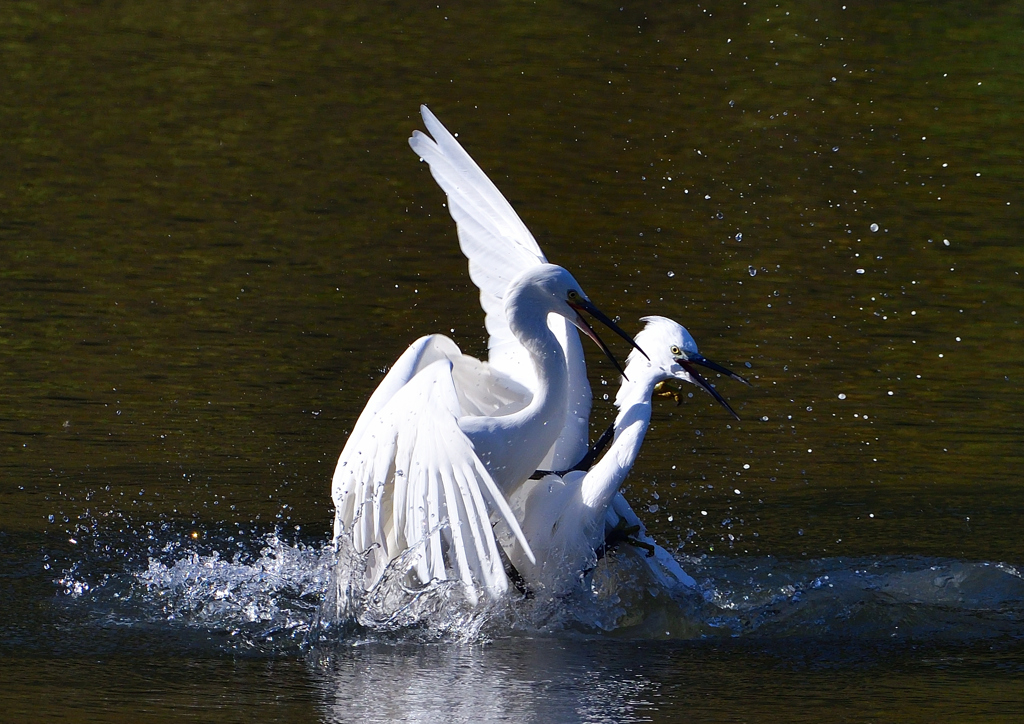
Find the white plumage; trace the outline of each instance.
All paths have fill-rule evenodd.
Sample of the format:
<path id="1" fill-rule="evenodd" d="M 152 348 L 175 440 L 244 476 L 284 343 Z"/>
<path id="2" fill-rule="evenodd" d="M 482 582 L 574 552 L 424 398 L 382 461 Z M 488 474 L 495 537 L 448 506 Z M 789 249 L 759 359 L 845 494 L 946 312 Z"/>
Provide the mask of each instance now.
<path id="1" fill-rule="evenodd" d="M 468 259 L 470 277 L 480 291 L 480 303 L 485 313 L 485 324 L 488 334 L 488 364 L 530 391 L 536 388 L 537 380 L 527 351 L 510 329 L 503 302 L 511 281 L 517 274 L 548 261 L 531 233 L 502 194 L 453 136 L 424 104 L 420 111 L 425 125 L 433 138 L 415 130 L 409 140 L 411 148 L 429 165 L 431 173 L 447 197 L 449 210 L 456 223 L 460 248 Z M 588 450 L 588 424 L 591 405 L 591 390 L 587 379 L 584 355 L 579 337 L 566 319 L 553 316 L 547 322 L 560 343 L 567 361 L 569 389 L 567 414 L 561 433 L 542 465 L 554 469 L 566 468 L 581 458 Z"/>
<path id="2" fill-rule="evenodd" d="M 615 403 L 619 411 L 614 424 L 614 440 L 602 458 L 588 471 L 573 471 L 560 475 L 552 473 L 519 488 L 510 500 L 531 551 L 527 551 L 517 540 L 504 539 L 510 559 L 531 591 L 538 594 L 561 595 L 574 588 L 585 571 L 595 567 L 599 551 L 611 534 L 638 545 L 650 554 L 645 557 L 657 577 L 667 585 L 693 587 L 694 581 L 667 551 L 653 542 L 619 490 L 636 459 L 650 422 L 652 399 L 659 384 L 671 380 L 693 383 L 709 392 L 734 415 L 730 407 L 692 365 L 702 365 L 746 383 L 743 378 L 699 355 L 695 341 L 685 328 L 668 318 L 645 317 L 646 326 L 635 339 L 650 358 L 632 352 Z"/>
<path id="3" fill-rule="evenodd" d="M 507 590 L 508 583 L 491 526 L 491 516 L 505 524 L 528 560 L 531 550 L 504 498 L 543 465 L 569 465 L 586 452 L 590 397 L 580 340 L 569 324 L 574 324 L 607 350 L 578 312 L 586 310 L 633 344 L 632 340 L 594 306 L 571 275 L 564 268 L 548 264 L 532 236 L 504 198 L 443 126 L 423 107 L 424 120 L 437 142 L 416 131 L 410 141 L 447 194 L 473 281 L 479 286 L 490 338 L 488 363 L 463 355 L 453 341 L 439 334 L 419 339 L 402 355 L 369 400 L 341 453 L 331 488 L 335 507 L 335 540 L 349 532 L 356 552 L 369 556 L 365 587 L 372 587 L 392 559 L 413 550 L 413 575 L 422 583 L 455 575 L 464 585 L 470 599 L 476 601 L 478 585 L 493 598 Z"/>

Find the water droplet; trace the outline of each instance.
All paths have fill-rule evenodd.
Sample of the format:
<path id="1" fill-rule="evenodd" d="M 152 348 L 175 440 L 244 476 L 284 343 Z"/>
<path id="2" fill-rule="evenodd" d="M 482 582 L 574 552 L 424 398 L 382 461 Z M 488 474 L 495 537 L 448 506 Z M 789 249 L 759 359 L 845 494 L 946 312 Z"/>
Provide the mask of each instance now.
<path id="1" fill-rule="evenodd" d="M 669 278 L 673 278 L 675 275 L 674 271 L 669 271 L 668 270 L 667 275 Z"/>
<path id="2" fill-rule="evenodd" d="M 659 507 L 657 504 L 653 504 L 648 507 L 648 511 L 653 514 L 653 513 L 657 513 L 659 511 Z"/>
<path id="3" fill-rule="evenodd" d="M 944 239 L 943 242 L 944 245 L 948 247 L 949 245 L 950 247 L 950 242 L 948 239 Z"/>
<path id="4" fill-rule="evenodd" d="M 876 233 L 879 229 L 879 225 L 876 223 L 872 223 L 869 228 L 871 229 L 869 230 Z"/>
<path id="5" fill-rule="evenodd" d="M 865 269 L 861 268 L 856 269 L 856 271 L 857 274 L 863 274 L 865 273 Z"/>
<path id="6" fill-rule="evenodd" d="M 832 149 L 833 152 L 838 152 L 839 148 L 838 146 L 834 146 Z"/>
<path id="7" fill-rule="evenodd" d="M 756 276 L 757 272 L 757 270 L 753 265 L 749 265 L 748 268 L 749 275 L 752 277 Z"/>
<path id="8" fill-rule="evenodd" d="M 743 237 L 743 233 L 739 232 L 734 237 L 737 242 L 741 242 Z"/>
<path id="9" fill-rule="evenodd" d="M 845 393 L 839 393 L 838 395 L 838 399 L 843 400 L 845 400 L 847 396 L 846 395 Z"/>

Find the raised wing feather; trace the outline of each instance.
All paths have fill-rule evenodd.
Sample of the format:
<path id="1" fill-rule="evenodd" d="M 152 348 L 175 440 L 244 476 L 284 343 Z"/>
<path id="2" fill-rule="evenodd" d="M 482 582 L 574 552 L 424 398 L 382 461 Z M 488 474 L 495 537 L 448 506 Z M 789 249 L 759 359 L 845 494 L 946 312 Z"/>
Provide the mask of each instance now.
<path id="1" fill-rule="evenodd" d="M 350 530 L 355 549 L 360 552 L 373 549 L 367 587 L 375 584 L 389 561 L 409 550 L 417 551 L 413 568 L 421 582 L 449 578 L 449 568 L 464 585 L 468 596 L 476 601 L 475 581 L 492 597 L 507 590 L 508 582 L 491 527 L 491 511 L 512 530 L 521 544 L 529 549 L 514 515 L 458 425 L 460 405 L 452 374 L 453 362 L 443 358 L 423 367 L 364 423 L 359 439 L 346 444 L 335 472 L 332 494 L 336 508 L 335 538 Z"/>
<path id="2" fill-rule="evenodd" d="M 473 206 L 483 212 L 475 215 L 481 224 L 489 225 L 526 253 L 534 256 L 540 263 L 545 261 L 543 253 L 531 233 L 502 194 L 453 136 L 424 104 L 420 106 L 421 115 L 435 145 L 448 162 L 441 167 L 452 169 L 452 177 L 462 189 L 463 198 L 474 199 Z M 414 139 L 422 133 L 414 132 Z"/>
<path id="3" fill-rule="evenodd" d="M 509 330 L 504 311 L 504 297 L 510 282 L 524 270 L 547 261 L 532 235 L 504 197 L 457 141 L 425 106 L 421 106 L 421 114 L 433 138 L 415 130 L 409 141 L 411 148 L 429 165 L 431 173 L 448 198 L 449 210 L 457 225 L 460 247 L 469 261 L 470 277 L 479 289 L 489 335 L 490 362 L 532 389 L 531 379 L 521 379 L 520 370 L 533 370 L 525 351 Z M 500 366 L 505 360 L 510 363 L 507 368 Z"/>
<path id="4" fill-rule="evenodd" d="M 530 390 L 537 390 L 535 371 L 527 352 L 510 331 L 504 312 L 504 297 L 510 282 L 523 271 L 547 260 L 537 242 L 506 199 L 454 137 L 424 104 L 420 112 L 432 138 L 416 130 L 409 141 L 411 147 L 430 167 L 431 173 L 448 198 L 449 210 L 457 225 L 460 247 L 468 259 L 471 278 L 480 290 L 480 303 L 485 313 L 490 366 Z M 548 324 L 563 345 L 569 369 L 569 411 L 562 434 L 542 464 L 547 469 L 563 468 L 575 464 L 587 451 L 591 391 L 587 380 L 583 353 L 578 334 L 565 319 L 552 315 Z"/>

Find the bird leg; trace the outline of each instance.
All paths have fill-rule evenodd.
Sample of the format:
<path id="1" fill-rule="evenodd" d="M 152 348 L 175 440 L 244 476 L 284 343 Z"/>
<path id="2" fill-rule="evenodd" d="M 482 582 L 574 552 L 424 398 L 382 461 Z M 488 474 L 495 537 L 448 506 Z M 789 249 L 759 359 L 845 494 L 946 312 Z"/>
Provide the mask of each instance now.
<path id="1" fill-rule="evenodd" d="M 639 524 L 630 526 L 626 524 L 626 520 L 620 517 L 614 528 L 606 534 L 606 545 L 614 546 L 622 542 L 628 541 L 630 537 L 638 534 L 640 530 Z"/>
<path id="2" fill-rule="evenodd" d="M 583 457 L 574 465 L 567 469 L 560 471 L 538 470 L 533 473 L 530 477 L 531 480 L 538 480 L 550 474 L 555 474 L 559 476 L 563 476 L 567 473 L 575 471 L 588 471 L 612 440 L 614 436 L 614 424 L 611 424 L 605 431 L 598 440 Z"/>
<path id="3" fill-rule="evenodd" d="M 508 578 L 518 592 L 526 599 L 532 599 L 534 595 L 533 591 L 529 587 L 522 575 L 515 567 L 502 547 L 499 544 L 498 549 L 499 555 Z"/>
<path id="4" fill-rule="evenodd" d="M 646 551 L 645 556 L 649 558 L 655 556 L 655 546 L 635 538 L 628 538 L 624 541 L 628 544 Z"/>
<path id="5" fill-rule="evenodd" d="M 623 518 L 620 518 L 613 529 L 606 534 L 605 542 L 596 552 L 599 559 L 610 549 L 615 547 L 622 542 L 646 550 L 646 557 L 651 557 L 655 555 L 655 550 L 654 546 L 635 537 L 640 531 L 640 525 L 635 525 L 629 526 Z"/>

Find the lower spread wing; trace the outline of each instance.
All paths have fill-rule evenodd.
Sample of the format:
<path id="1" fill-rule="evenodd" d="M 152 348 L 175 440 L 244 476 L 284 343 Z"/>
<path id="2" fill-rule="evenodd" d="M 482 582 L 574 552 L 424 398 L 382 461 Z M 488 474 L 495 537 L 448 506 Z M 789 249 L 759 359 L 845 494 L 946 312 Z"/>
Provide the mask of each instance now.
<path id="1" fill-rule="evenodd" d="M 507 590 L 508 582 L 490 523 L 491 510 L 513 530 L 518 540 L 529 550 L 515 517 L 459 426 L 460 407 L 452 373 L 452 360 L 442 359 L 427 365 L 395 393 L 366 422 L 358 440 L 345 446 L 334 476 L 333 495 L 336 508 L 335 537 L 349 530 L 357 552 L 380 547 L 370 584 L 383 574 L 384 566 L 393 558 L 413 550 L 414 571 L 421 582 L 448 578 L 450 569 L 464 585 L 471 600 L 476 598 L 474 580 L 494 597 Z"/>
<path id="2" fill-rule="evenodd" d="M 531 401 L 534 395 L 531 391 L 487 362 L 482 362 L 468 355 L 461 355 L 453 360 L 453 375 L 460 404 L 461 414 L 467 416 L 499 416 L 511 414 L 525 408 Z"/>
<path id="3" fill-rule="evenodd" d="M 421 337 L 411 344 L 395 363 L 368 400 L 348 438 L 346 448 L 357 445 L 366 427 L 389 400 L 426 366 L 440 359 L 455 359 L 462 356 L 461 351 L 453 341 L 444 335 L 435 334 Z"/>

